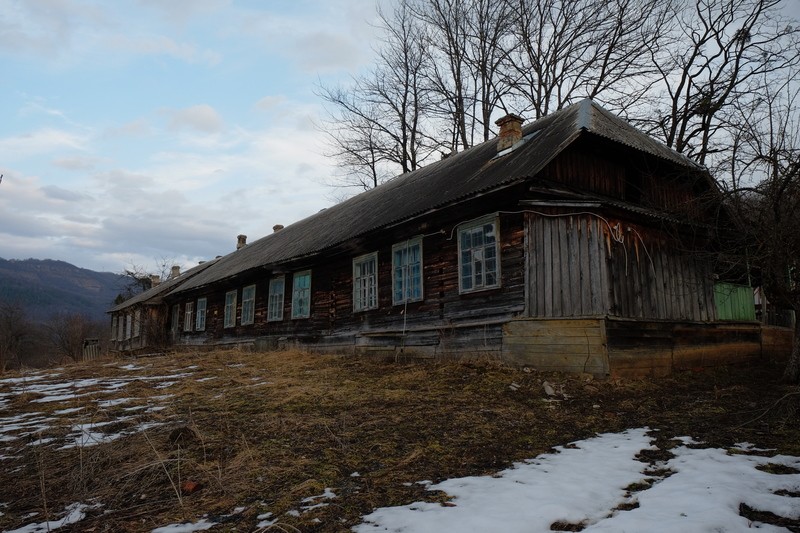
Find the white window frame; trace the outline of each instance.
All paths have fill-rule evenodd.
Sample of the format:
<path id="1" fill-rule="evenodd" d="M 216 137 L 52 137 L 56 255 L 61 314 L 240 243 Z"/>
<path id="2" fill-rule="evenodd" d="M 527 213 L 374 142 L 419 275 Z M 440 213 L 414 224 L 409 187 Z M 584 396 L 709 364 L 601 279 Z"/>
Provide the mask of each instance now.
<path id="1" fill-rule="evenodd" d="M 283 319 L 284 304 L 285 298 L 285 276 L 281 275 L 281 276 L 274 277 L 269 281 L 268 302 L 268 306 L 267 321 L 282 321 Z"/>
<path id="2" fill-rule="evenodd" d="M 133 319 L 133 337 L 135 338 L 140 336 L 141 326 L 141 309 L 137 308 L 134 312 Z"/>
<path id="3" fill-rule="evenodd" d="M 184 321 L 183 330 L 185 332 L 190 332 L 193 330 L 194 308 L 194 302 L 190 301 L 185 303 Z"/>
<path id="4" fill-rule="evenodd" d="M 310 318 L 311 304 L 311 270 L 306 270 L 294 273 L 293 277 L 292 292 L 292 300 L 291 319 L 303 319 Z M 306 276 L 308 277 L 308 287 L 299 288 L 297 283 L 298 279 Z M 304 298 L 306 303 L 306 307 L 304 310 L 301 306 Z"/>
<path id="5" fill-rule="evenodd" d="M 407 303 L 421 301 L 424 299 L 424 288 L 423 257 L 422 236 L 407 240 L 406 242 L 396 243 L 392 248 L 392 291 L 393 305 L 401 305 Z M 419 247 L 419 257 L 418 268 L 419 278 L 418 282 L 419 294 L 417 298 L 410 294 L 412 290 L 411 267 L 417 263 L 408 263 L 408 253 L 406 253 L 405 264 L 398 264 L 397 257 L 397 252 L 408 251 L 415 247 Z M 398 282 L 400 285 L 398 295 Z"/>
<path id="6" fill-rule="evenodd" d="M 198 331 L 205 331 L 206 325 L 206 320 L 207 298 L 198 298 L 197 303 L 196 309 L 195 330 Z"/>
<path id="7" fill-rule="evenodd" d="M 236 323 L 237 290 L 227 291 L 225 296 L 224 315 L 224 322 L 223 327 L 228 328 L 235 327 Z"/>
<path id="8" fill-rule="evenodd" d="M 459 227 L 458 232 L 458 276 L 460 293 L 468 293 L 499 288 L 501 284 L 500 251 L 500 228 L 498 216 L 490 216 L 472 221 Z M 494 242 L 490 243 L 475 244 L 471 243 L 465 250 L 464 246 L 464 237 L 468 234 L 472 237 L 478 236 L 485 237 L 486 229 L 490 224 L 492 227 L 491 231 Z M 486 264 L 494 260 L 494 270 L 486 269 Z M 488 274 L 494 275 L 494 282 L 487 282 Z M 465 274 L 466 264 L 470 265 L 469 274 Z M 476 274 L 475 269 L 480 266 L 480 273 Z M 466 279 L 470 280 L 469 284 L 465 283 Z M 470 262 L 465 264 L 465 258 Z"/>
<path id="9" fill-rule="evenodd" d="M 242 288 L 242 308 L 240 322 L 241 325 L 249 325 L 254 323 L 255 311 L 256 284 L 253 284 Z"/>
<path id="10" fill-rule="evenodd" d="M 354 258 L 352 263 L 353 297 L 353 308 L 354 312 L 358 312 L 370 310 L 378 308 L 378 256 L 377 251 Z M 364 267 L 371 264 L 370 271 L 364 272 Z"/>

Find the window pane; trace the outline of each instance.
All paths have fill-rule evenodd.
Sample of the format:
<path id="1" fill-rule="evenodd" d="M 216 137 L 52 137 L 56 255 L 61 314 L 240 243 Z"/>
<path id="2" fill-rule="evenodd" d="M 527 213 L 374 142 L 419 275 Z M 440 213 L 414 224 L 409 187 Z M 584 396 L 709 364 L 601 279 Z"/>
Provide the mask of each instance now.
<path id="1" fill-rule="evenodd" d="M 187 302 L 185 307 L 184 324 L 184 331 L 191 331 L 193 326 L 192 321 L 194 317 L 194 302 Z"/>
<path id="2" fill-rule="evenodd" d="M 244 288 L 243 291 L 242 305 L 241 324 L 243 325 L 252 324 L 254 321 L 255 288 L 256 286 L 252 285 Z"/>
<path id="3" fill-rule="evenodd" d="M 358 311 L 377 308 L 377 254 L 371 254 L 371 255 L 353 259 L 353 303 L 354 311 Z"/>
<path id="4" fill-rule="evenodd" d="M 275 278 L 270 281 L 268 310 L 268 319 L 273 321 L 282 320 L 283 316 L 284 294 L 284 280 L 283 276 L 278 278 Z"/>
<path id="5" fill-rule="evenodd" d="M 292 314 L 292 318 L 308 318 L 310 315 L 310 282 L 311 276 L 310 272 L 296 273 L 293 281 Z"/>
<path id="6" fill-rule="evenodd" d="M 459 251 L 461 290 L 466 291 L 494 287 L 499 284 L 497 273 L 498 268 L 497 227 L 494 222 L 485 223 L 460 229 Z"/>
<path id="7" fill-rule="evenodd" d="M 470 233 L 468 231 L 464 231 L 461 235 L 461 245 L 462 249 L 467 249 L 471 248 L 472 245 L 470 237 Z"/>
<path id="8" fill-rule="evenodd" d="M 405 302 L 421 300 L 423 296 L 421 279 L 422 271 L 421 265 L 422 257 L 421 239 L 417 238 L 393 245 L 393 304 L 397 305 Z M 459 239 L 463 238 L 462 234 Z"/>
<path id="9" fill-rule="evenodd" d="M 202 298 L 197 300 L 197 314 L 195 327 L 197 331 L 205 331 L 206 310 L 206 306 L 207 302 L 206 298 Z"/>
<path id="10" fill-rule="evenodd" d="M 236 301 L 237 291 L 231 291 L 226 294 L 226 300 L 224 314 L 224 327 L 232 327 L 235 325 L 236 305 Z"/>

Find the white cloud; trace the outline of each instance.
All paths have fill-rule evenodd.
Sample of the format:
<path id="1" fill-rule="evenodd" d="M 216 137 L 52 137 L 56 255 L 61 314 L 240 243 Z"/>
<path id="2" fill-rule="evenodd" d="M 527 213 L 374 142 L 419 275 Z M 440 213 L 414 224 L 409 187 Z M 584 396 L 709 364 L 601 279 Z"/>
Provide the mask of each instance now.
<path id="1" fill-rule="evenodd" d="M 210 65 L 217 65 L 222 59 L 222 54 L 209 49 L 200 50 L 193 44 L 185 42 L 178 42 L 169 37 L 162 35 L 123 35 L 110 35 L 105 38 L 106 44 L 110 49 L 137 55 L 167 55 L 191 63 L 204 63 Z"/>
<path id="2" fill-rule="evenodd" d="M 79 202 L 87 200 L 91 200 L 91 196 L 86 194 L 70 190 L 54 185 L 48 185 L 41 188 L 41 190 L 45 197 L 54 200 L 66 202 Z"/>
<path id="3" fill-rule="evenodd" d="M 214 108 L 207 104 L 201 104 L 179 110 L 167 111 L 167 113 L 170 117 L 169 124 L 170 128 L 174 130 L 187 129 L 185 128 L 207 133 L 215 133 L 221 131 L 224 125 L 222 118 Z"/>
<path id="4" fill-rule="evenodd" d="M 215 14 L 231 5 L 231 0 L 193 0 L 190 2 L 180 2 L 157 0 L 138 0 L 138 4 L 158 11 L 165 21 L 171 24 L 181 27 L 188 23 L 191 19 L 205 15 Z"/>
<path id="5" fill-rule="evenodd" d="M 12 161 L 35 155 L 60 151 L 66 149 L 83 151 L 87 150 L 88 138 L 85 134 L 78 134 L 69 131 L 53 128 L 43 128 L 19 135 L 4 138 L 0 138 L 0 160 Z"/>
<path id="6" fill-rule="evenodd" d="M 72 156 L 68 157 L 64 157 L 58 158 L 52 161 L 52 164 L 57 167 L 65 170 L 78 171 L 91 170 L 101 161 L 100 158 L 80 156 Z"/>
<path id="7" fill-rule="evenodd" d="M 255 103 L 254 108 L 261 111 L 265 111 L 269 112 L 274 110 L 282 105 L 287 102 L 286 96 L 280 95 L 267 95 L 260 99 Z"/>
<path id="8" fill-rule="evenodd" d="M 332 173 L 331 161 L 323 157 L 322 134 L 312 125 L 320 106 L 302 100 L 309 97 L 318 72 L 363 63 L 370 54 L 367 22 L 372 9 L 340 0 L 303 2 L 299 4 L 236 3 L 225 0 L 199 0 L 186 4 L 153 0 L 127 0 L 110 3 L 97 0 L 0 0 L 0 70 L 12 71 L 21 89 L 0 87 L 0 96 L 11 111 L 0 127 L 0 173 L 7 174 L 0 187 L 0 255 L 11 257 L 51 257 L 90 268 L 120 270 L 125 260 L 180 256 L 191 263 L 233 250 L 237 233 L 247 234 L 251 241 L 268 234 L 275 223 L 289 224 L 327 206 L 323 184 Z M 35 86 L 37 95 L 25 94 Z"/>
<path id="9" fill-rule="evenodd" d="M 69 0 L 39 0 L 35 1 L 17 0 L 1 0 L 0 10 L 3 14 L 3 23 L 0 27 L 0 52 L 6 52 L 15 55 L 33 55 L 47 57 L 59 56 L 72 48 L 76 35 L 81 33 L 81 28 L 102 27 L 109 22 L 102 8 L 83 2 L 79 3 Z"/>
<path id="10" fill-rule="evenodd" d="M 289 53 L 298 64 L 311 71 L 331 71 L 352 69 L 358 66 L 362 57 L 361 47 L 349 36 L 338 33 L 323 31 L 316 31 L 298 37 L 294 42 L 294 46 L 289 49 Z"/>
<path id="11" fill-rule="evenodd" d="M 139 118 L 121 125 L 107 128 L 104 132 L 104 136 L 113 138 L 120 137 L 142 137 L 152 135 L 154 132 L 152 127 L 145 119 Z"/>

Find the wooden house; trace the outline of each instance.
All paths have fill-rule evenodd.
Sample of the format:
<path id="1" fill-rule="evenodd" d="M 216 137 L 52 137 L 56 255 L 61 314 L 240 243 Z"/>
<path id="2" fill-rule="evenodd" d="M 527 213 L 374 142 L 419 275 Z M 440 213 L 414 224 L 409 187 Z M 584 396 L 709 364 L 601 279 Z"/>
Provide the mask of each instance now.
<path id="1" fill-rule="evenodd" d="M 706 170 L 587 99 L 523 127 L 521 118 L 511 115 L 499 120 L 500 137 L 401 176 L 235 250 L 162 296 L 171 310 L 166 327 L 175 332 L 174 343 L 187 346 L 245 344 L 264 349 L 294 345 L 314 350 L 398 356 L 490 356 L 539 369 L 621 375 L 664 374 L 676 369 L 745 360 L 763 355 L 761 326 L 754 321 L 719 321 L 715 307 L 714 276 L 709 260 L 691 251 L 711 243 L 713 235 L 708 203 L 718 192 Z"/>
<path id="2" fill-rule="evenodd" d="M 110 352 L 136 353 L 163 350 L 180 339 L 176 319 L 170 320 L 168 316 L 168 308 L 162 297 L 193 276 L 211 266 L 217 259 L 200 264 L 182 273 L 179 266 L 173 266 L 168 278 L 162 282 L 160 276 L 151 276 L 151 288 L 113 307 L 108 311 L 111 321 Z"/>

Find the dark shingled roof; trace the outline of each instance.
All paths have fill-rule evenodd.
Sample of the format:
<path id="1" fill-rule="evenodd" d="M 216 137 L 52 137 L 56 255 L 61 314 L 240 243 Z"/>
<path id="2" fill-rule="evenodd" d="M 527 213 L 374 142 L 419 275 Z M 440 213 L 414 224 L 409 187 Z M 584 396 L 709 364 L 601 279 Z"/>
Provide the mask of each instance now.
<path id="1" fill-rule="evenodd" d="M 585 131 L 648 153 L 681 166 L 701 170 L 700 166 L 650 137 L 587 98 L 523 127 L 524 143 L 498 157 L 496 140 L 487 141 L 472 148 L 393 179 L 381 185 L 288 226 L 223 257 L 213 265 L 176 288 L 175 293 L 201 287 L 257 267 L 281 263 L 317 253 L 374 230 L 391 226 L 484 192 L 508 186 L 535 175 Z"/>
<path id="2" fill-rule="evenodd" d="M 189 269 L 176 277 L 168 279 L 149 289 L 140 293 L 117 305 L 108 310 L 107 313 L 111 313 L 122 310 L 137 304 L 142 303 L 149 305 L 160 304 L 163 300 L 163 296 L 183 283 L 211 266 L 221 258 L 210 260 Z"/>

